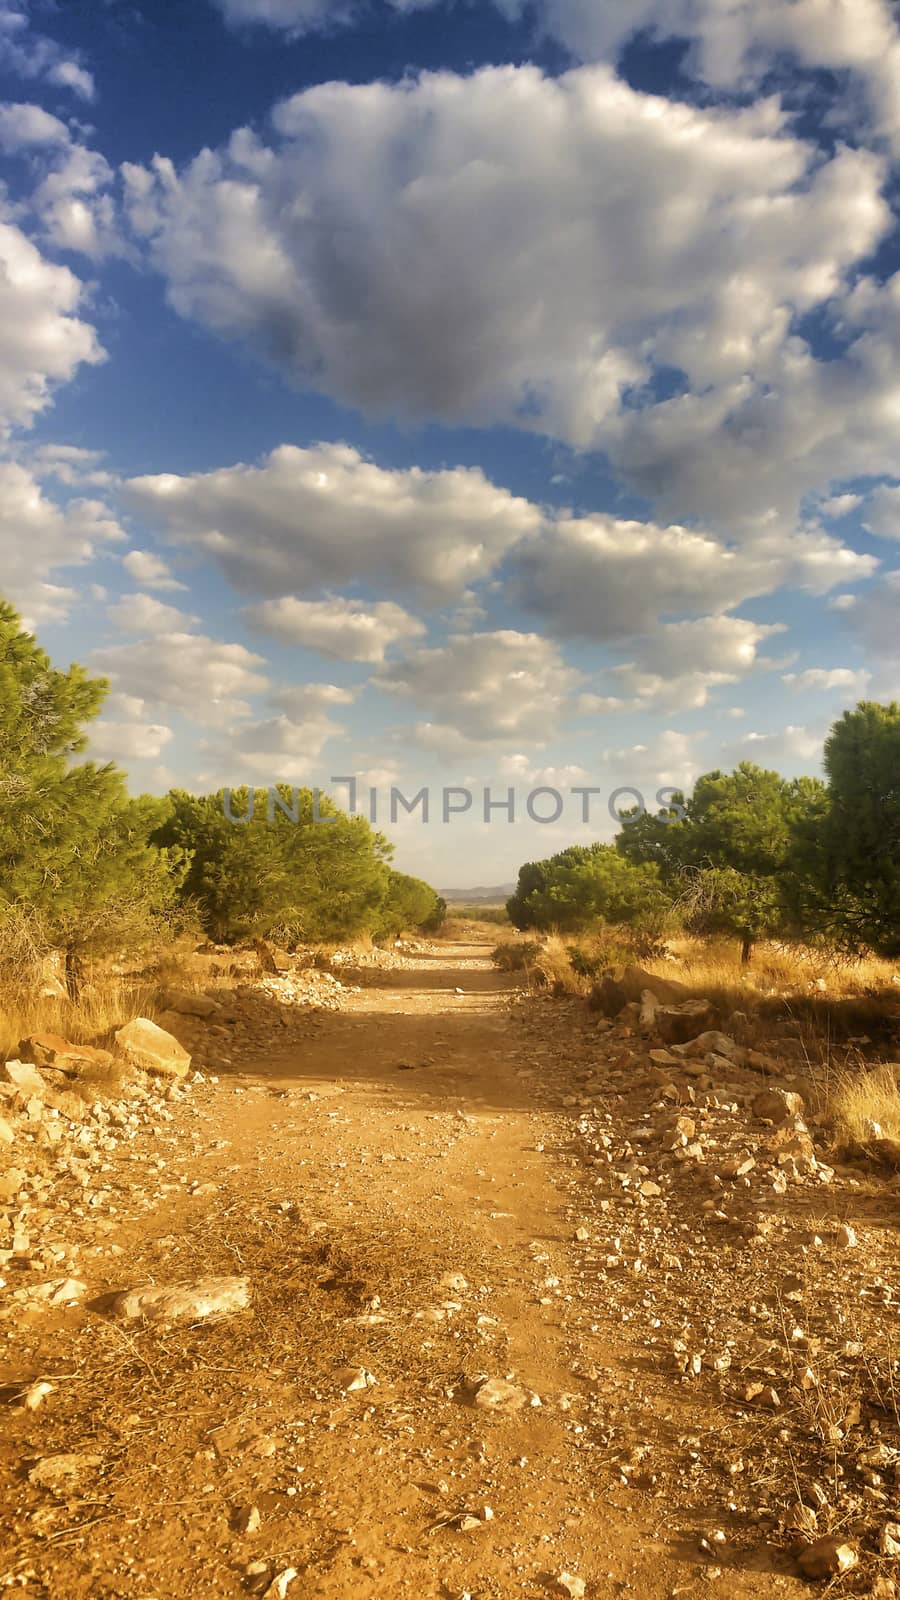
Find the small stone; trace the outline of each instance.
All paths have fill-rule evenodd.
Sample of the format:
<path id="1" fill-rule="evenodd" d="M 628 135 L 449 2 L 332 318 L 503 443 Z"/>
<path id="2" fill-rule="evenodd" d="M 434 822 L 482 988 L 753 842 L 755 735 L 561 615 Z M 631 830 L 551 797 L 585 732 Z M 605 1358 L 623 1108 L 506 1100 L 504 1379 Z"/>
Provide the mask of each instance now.
<path id="1" fill-rule="evenodd" d="M 103 1459 L 98 1455 L 87 1453 L 64 1453 L 43 1458 L 29 1471 L 28 1480 L 32 1485 L 46 1489 L 63 1498 L 78 1490 L 88 1478 L 93 1478 Z"/>
<path id="2" fill-rule="evenodd" d="M 562 1571 L 555 1577 L 554 1581 L 558 1591 L 562 1594 L 569 1596 L 571 1600 L 583 1600 L 586 1593 L 586 1585 L 585 1580 L 566 1571 Z"/>
<path id="3" fill-rule="evenodd" d="M 896 1559 L 900 1557 L 900 1522 L 890 1522 L 885 1524 L 881 1534 L 879 1549 L 880 1554 L 884 1557 Z"/>
<path id="4" fill-rule="evenodd" d="M 838 1536 L 828 1536 L 809 1545 L 799 1554 L 798 1563 L 801 1570 L 806 1577 L 813 1579 L 829 1578 L 845 1574 L 858 1564 L 858 1554 L 854 1546 L 842 1541 Z"/>
<path id="5" fill-rule="evenodd" d="M 55 1392 L 55 1387 L 48 1382 L 40 1381 L 30 1386 L 21 1397 L 21 1402 L 27 1411 L 36 1411 L 51 1394 Z"/>
<path id="6" fill-rule="evenodd" d="M 346 1393 L 363 1391 L 376 1385 L 377 1381 L 373 1374 L 363 1367 L 348 1366 L 342 1369 L 338 1375 L 341 1388 Z"/>
<path id="7" fill-rule="evenodd" d="M 854 1230 L 850 1225 L 845 1223 L 840 1226 L 837 1230 L 835 1238 L 838 1247 L 844 1249 L 850 1249 L 855 1247 L 858 1241 L 857 1236 Z"/>
<path id="8" fill-rule="evenodd" d="M 284 1569 L 274 1577 L 272 1581 L 263 1593 L 262 1600 L 285 1600 L 288 1588 L 298 1575 L 298 1570 L 292 1567 Z"/>
<path id="9" fill-rule="evenodd" d="M 528 1392 L 522 1387 L 502 1378 L 488 1378 L 479 1384 L 473 1398 L 473 1403 L 477 1408 L 499 1411 L 516 1411 L 524 1408 L 529 1402 Z"/>
<path id="10" fill-rule="evenodd" d="M 256 1505 L 248 1505 L 239 1508 L 235 1513 L 233 1521 L 235 1531 L 243 1535 L 252 1535 L 259 1531 L 261 1524 L 261 1515 L 259 1509 Z"/>

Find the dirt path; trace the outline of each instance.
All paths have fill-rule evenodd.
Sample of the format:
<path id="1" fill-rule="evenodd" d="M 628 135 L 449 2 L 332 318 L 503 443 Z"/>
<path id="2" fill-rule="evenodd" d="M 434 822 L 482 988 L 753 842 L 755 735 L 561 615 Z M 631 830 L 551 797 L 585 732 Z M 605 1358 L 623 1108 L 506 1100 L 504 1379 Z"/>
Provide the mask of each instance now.
<path id="1" fill-rule="evenodd" d="M 721 1527 L 727 1470 L 718 1462 L 718 1493 L 705 1469 L 706 1439 L 718 1434 L 727 1458 L 730 1422 L 718 1404 L 648 1360 L 656 1316 L 637 1268 L 624 1291 L 608 1292 L 609 1251 L 635 1211 L 635 1196 L 609 1199 L 579 1138 L 578 1121 L 615 1068 L 594 1031 L 570 1023 L 565 1009 L 519 1007 L 483 947 L 444 946 L 412 968 L 370 979 L 301 1051 L 268 1050 L 200 1087 L 149 1135 L 133 1139 L 121 1168 L 115 1212 L 82 1263 L 98 1292 L 151 1278 L 166 1283 L 208 1273 L 247 1273 L 254 1289 L 252 1311 L 218 1324 L 127 1332 L 89 1307 L 27 1318 L 7 1347 L 0 1376 L 11 1385 L 46 1377 L 56 1389 L 40 1412 L 14 1414 L 2 1452 L 6 1582 L 34 1597 L 162 1600 L 264 1592 L 277 1574 L 296 1569 L 290 1600 L 538 1600 L 551 1594 L 744 1597 L 801 1594 L 790 1561 L 747 1532 L 753 1518 L 736 1504 L 725 1542 L 701 1549 L 697 1537 Z M 96 1458 L 70 1493 L 53 1498 L 25 1481 L 30 1463 L 58 1450 Z M 526 1392 L 523 1409 L 498 1414 L 472 1403 L 478 1379 L 509 1378 Z M 681 1221 L 662 1213 L 656 1231 L 669 1249 Z M 348 1393 L 345 1368 L 363 1368 L 374 1381 Z M 259 1514 L 258 1532 L 239 1532 L 250 1507 Z"/>

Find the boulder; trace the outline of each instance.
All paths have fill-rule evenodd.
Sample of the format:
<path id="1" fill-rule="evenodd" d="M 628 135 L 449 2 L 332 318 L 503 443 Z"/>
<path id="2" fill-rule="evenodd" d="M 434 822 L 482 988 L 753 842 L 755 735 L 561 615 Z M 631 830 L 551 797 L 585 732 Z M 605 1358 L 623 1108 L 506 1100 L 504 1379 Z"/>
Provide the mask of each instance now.
<path id="1" fill-rule="evenodd" d="M 76 1044 L 50 1031 L 33 1035 L 20 1042 L 18 1049 L 20 1059 L 24 1062 L 29 1062 L 42 1069 L 53 1069 L 74 1075 L 86 1064 L 96 1066 L 109 1066 L 113 1059 L 110 1052 L 92 1046 Z"/>
<path id="2" fill-rule="evenodd" d="M 788 1123 L 795 1117 L 803 1117 L 805 1110 L 805 1104 L 802 1096 L 794 1092 L 774 1088 L 763 1090 L 754 1097 L 751 1108 L 754 1116 L 762 1120 L 769 1121 L 777 1125 Z"/>
<path id="3" fill-rule="evenodd" d="M 674 1046 L 674 1053 L 681 1056 L 702 1058 L 711 1053 L 725 1057 L 734 1064 L 741 1065 L 746 1055 L 746 1050 L 738 1044 L 731 1036 L 717 1030 L 708 1030 L 685 1043 Z"/>
<path id="4" fill-rule="evenodd" d="M 656 1013 L 655 1026 L 658 1036 L 668 1045 L 685 1043 L 693 1039 L 713 1022 L 713 1007 L 709 1001 L 702 999 L 690 999 L 677 1004 L 660 1005 Z"/>
<path id="5" fill-rule="evenodd" d="M 529 1393 L 525 1388 L 502 1378 L 494 1377 L 480 1382 L 474 1393 L 472 1402 L 477 1408 L 505 1412 L 515 1411 L 525 1408 L 530 1402 Z"/>
<path id="6" fill-rule="evenodd" d="M 186 1077 L 190 1068 L 191 1056 L 176 1039 L 149 1019 L 137 1017 L 116 1032 L 115 1038 L 120 1051 L 131 1064 L 147 1072 L 178 1079 Z"/>
<path id="7" fill-rule="evenodd" d="M 12 1084 L 19 1094 L 26 1099 L 33 1096 L 43 1098 L 48 1086 L 46 1081 L 34 1065 L 17 1060 L 11 1060 L 0 1066 L 0 1076 L 4 1082 Z"/>
<path id="8" fill-rule="evenodd" d="M 221 1008 L 216 1000 L 204 995 L 178 992 L 167 992 L 163 1002 L 165 1009 L 180 1015 L 206 1019 L 218 1013 Z"/>
<path id="9" fill-rule="evenodd" d="M 250 1284 L 246 1277 L 205 1278 L 184 1286 L 138 1286 L 115 1296 L 110 1307 L 113 1313 L 126 1319 L 165 1322 L 188 1322 L 231 1315 L 247 1308 L 250 1298 Z"/>
<path id="10" fill-rule="evenodd" d="M 82 1490 L 86 1482 L 93 1480 L 102 1464 L 102 1459 L 99 1455 L 88 1453 L 67 1453 L 44 1457 L 29 1471 L 28 1480 L 32 1485 L 46 1489 L 62 1498 L 68 1498 Z"/>
<path id="11" fill-rule="evenodd" d="M 799 1566 L 805 1576 L 812 1579 L 821 1579 L 835 1577 L 847 1572 L 858 1564 L 858 1553 L 855 1547 L 834 1536 L 829 1536 L 808 1545 L 799 1555 Z"/>
<path id="12" fill-rule="evenodd" d="M 287 953 L 274 946 L 265 940 L 260 939 L 255 941 L 254 947 L 258 958 L 260 968 L 264 973 L 273 974 L 283 974 L 292 971 L 292 962 Z"/>
<path id="13" fill-rule="evenodd" d="M 594 986 L 589 997 L 590 1008 L 610 1017 L 616 1016 L 629 1003 L 641 1003 L 644 992 L 649 992 L 658 1003 L 673 1003 L 689 995 L 689 989 L 681 983 L 652 974 L 636 966 L 621 966 L 605 972 Z"/>

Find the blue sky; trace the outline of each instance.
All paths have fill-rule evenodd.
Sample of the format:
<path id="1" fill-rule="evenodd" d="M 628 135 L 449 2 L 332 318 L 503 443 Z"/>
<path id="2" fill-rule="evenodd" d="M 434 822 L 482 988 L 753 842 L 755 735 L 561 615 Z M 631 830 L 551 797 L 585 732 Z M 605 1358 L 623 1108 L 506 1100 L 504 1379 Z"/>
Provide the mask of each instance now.
<path id="1" fill-rule="evenodd" d="M 900 686 L 900 298 L 896 167 L 900 146 L 900 35 L 888 0 L 311 0 L 107 1 L 89 8 L 0 0 L 0 431 L 0 585 L 58 661 L 85 660 L 112 683 L 92 750 L 125 766 L 134 790 L 328 780 L 351 772 L 379 791 L 386 821 L 390 788 L 441 787 L 470 785 L 473 810 L 451 825 L 407 819 L 388 827 L 400 866 L 443 884 L 509 881 L 522 860 L 613 830 L 604 797 L 626 783 L 646 794 L 746 758 L 792 773 L 816 771 L 829 723 L 858 698 L 893 699 Z M 528 819 L 524 797 L 540 784 L 567 795 L 563 817 L 545 826 Z M 483 823 L 483 787 L 517 791 L 518 821 Z M 570 787 L 597 787 L 588 827 Z"/>

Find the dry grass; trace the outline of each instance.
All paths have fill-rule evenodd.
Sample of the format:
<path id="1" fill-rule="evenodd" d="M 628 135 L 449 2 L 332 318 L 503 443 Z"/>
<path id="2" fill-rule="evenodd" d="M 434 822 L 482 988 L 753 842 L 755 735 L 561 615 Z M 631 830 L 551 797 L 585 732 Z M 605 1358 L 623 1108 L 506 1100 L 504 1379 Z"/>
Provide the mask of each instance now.
<path id="1" fill-rule="evenodd" d="M 210 974 L 196 970 L 190 960 L 190 947 L 182 941 L 162 951 L 153 966 L 144 971 L 120 970 L 115 962 L 99 961 L 89 964 L 76 998 L 42 991 L 48 988 L 48 974 L 45 964 L 46 951 L 35 928 L 21 926 L 15 931 L 7 927 L 0 939 L 0 1060 L 14 1058 L 21 1040 L 40 1032 L 57 1033 L 77 1044 L 109 1045 L 115 1030 L 137 1014 L 155 1020 L 163 1006 L 166 991 L 198 992 L 211 986 Z"/>
<path id="2" fill-rule="evenodd" d="M 885 1139 L 900 1141 L 900 1067 L 885 1062 L 873 1070 L 839 1074 L 830 1094 L 828 1109 L 834 1122 L 836 1135 L 842 1143 L 852 1146 L 864 1146 L 874 1140 Z"/>
<path id="3" fill-rule="evenodd" d="M 153 1020 L 160 1007 L 158 986 L 155 981 L 106 973 L 85 984 L 77 1001 L 24 992 L 0 994 L 0 1059 L 8 1059 L 16 1055 L 20 1041 L 38 1032 L 54 1032 L 78 1044 L 101 1044 L 128 1019 L 140 1014 Z"/>

